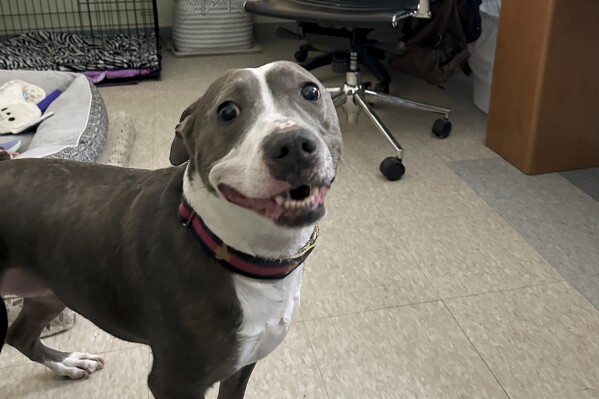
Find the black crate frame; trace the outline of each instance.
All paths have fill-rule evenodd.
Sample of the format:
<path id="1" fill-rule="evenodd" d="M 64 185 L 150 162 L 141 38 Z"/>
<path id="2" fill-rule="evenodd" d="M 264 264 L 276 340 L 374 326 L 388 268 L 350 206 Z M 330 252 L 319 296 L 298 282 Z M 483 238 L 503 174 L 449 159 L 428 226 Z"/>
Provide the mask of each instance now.
<path id="1" fill-rule="evenodd" d="M 95 44 L 97 40 L 110 39 L 114 40 L 134 38 L 140 43 L 139 51 L 154 51 L 157 59 L 157 65 L 151 67 L 156 71 L 134 78 L 150 77 L 159 78 L 161 70 L 161 45 L 159 31 L 158 14 L 156 0 L 0 0 L 0 45 L 12 39 L 36 32 L 47 32 L 50 38 L 54 34 L 73 34 L 86 38 L 86 42 L 91 44 L 78 49 L 84 53 L 80 58 L 82 62 L 81 69 L 88 71 L 105 71 L 115 70 L 119 68 L 98 68 L 98 64 L 106 63 L 110 65 L 120 55 L 100 51 Z M 22 69 L 41 69 L 36 67 L 28 68 Z"/>

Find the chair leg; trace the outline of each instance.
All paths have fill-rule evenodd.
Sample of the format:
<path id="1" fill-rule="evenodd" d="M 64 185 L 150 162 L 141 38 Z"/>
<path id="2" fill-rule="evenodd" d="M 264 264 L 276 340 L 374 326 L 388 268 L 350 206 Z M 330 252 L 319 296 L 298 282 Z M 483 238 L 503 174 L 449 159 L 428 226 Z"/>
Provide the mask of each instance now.
<path id="1" fill-rule="evenodd" d="M 344 105 L 347 101 L 348 97 L 346 93 L 342 91 L 340 91 L 332 93 L 332 99 L 335 106 L 336 107 L 338 107 Z"/>
<path id="2" fill-rule="evenodd" d="M 396 157 L 387 157 L 380 164 L 379 169 L 386 178 L 391 181 L 396 181 L 402 178 L 405 173 L 406 169 L 402 162 L 403 156 L 403 149 L 393 134 L 389 130 L 384 123 L 373 110 L 365 99 L 364 93 L 359 92 L 354 93 L 354 101 L 357 105 L 366 115 L 390 143 L 396 151 Z"/>
<path id="3" fill-rule="evenodd" d="M 300 63 L 306 61 L 310 52 L 313 51 L 322 51 L 309 44 L 303 44 L 305 45 L 301 45 L 299 49 L 294 55 L 295 60 Z"/>
<path id="4" fill-rule="evenodd" d="M 318 49 L 317 48 L 310 44 L 305 44 L 300 46 L 300 51 L 308 52 L 311 51 L 322 51 Z"/>
<path id="5" fill-rule="evenodd" d="M 323 66 L 331 64 L 332 60 L 332 54 L 330 53 L 324 53 L 326 54 L 321 54 L 312 59 L 301 64 L 302 67 L 309 71 Z"/>
<path id="6" fill-rule="evenodd" d="M 354 96 L 354 100 L 357 105 L 361 108 L 371 121 L 390 143 L 396 151 L 398 160 L 403 158 L 403 149 L 398 141 L 395 137 L 376 113 L 370 106 L 364 97 L 364 95 L 360 93 L 356 93 Z"/>
<path id="7" fill-rule="evenodd" d="M 367 56 L 359 57 L 357 51 L 352 51 L 350 55 L 349 70 L 346 74 L 346 79 L 343 87 L 331 88 L 327 89 L 336 107 L 342 106 L 347 117 L 348 123 L 357 123 L 358 117 L 361 112 L 365 114 L 396 151 L 396 156 L 388 157 L 382 161 L 379 168 L 382 174 L 389 180 L 393 181 L 401 179 L 406 170 L 403 161 L 404 151 L 399 142 L 372 108 L 369 103 L 383 103 L 417 110 L 441 114 L 445 117 L 436 120 L 431 131 L 439 138 L 445 138 L 449 136 L 452 126 L 449 120 L 450 110 L 448 109 L 393 96 L 375 91 L 366 89 L 361 81 L 358 66 L 359 62 L 365 65 L 371 65 L 374 72 L 377 67 L 378 60 Z M 383 71 L 388 74 L 381 64 Z M 373 64 L 373 59 L 377 62 Z"/>
<path id="8" fill-rule="evenodd" d="M 418 102 L 406 99 L 385 94 L 370 90 L 365 90 L 367 101 L 377 103 L 384 103 L 401 107 L 440 114 L 442 114 L 448 120 L 451 111 L 448 109 L 428 104 Z"/>
<path id="9" fill-rule="evenodd" d="M 389 85 L 391 81 L 391 77 L 389 73 L 382 63 L 371 54 L 370 53 L 367 48 L 362 48 L 358 50 L 358 59 L 359 63 L 366 67 L 370 71 L 371 71 L 379 82 L 376 86 L 376 91 L 381 91 L 385 93 L 389 93 Z"/>

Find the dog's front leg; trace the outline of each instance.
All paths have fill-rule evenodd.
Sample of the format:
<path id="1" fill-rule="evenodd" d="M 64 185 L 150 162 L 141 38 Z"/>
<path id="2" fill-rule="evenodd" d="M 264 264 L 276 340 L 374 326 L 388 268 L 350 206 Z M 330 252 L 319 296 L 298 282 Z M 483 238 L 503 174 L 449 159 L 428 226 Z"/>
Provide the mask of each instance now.
<path id="1" fill-rule="evenodd" d="M 218 399 L 243 399 L 248 382 L 256 363 L 241 368 L 238 372 L 225 380 L 221 381 L 219 389 Z"/>
<path id="2" fill-rule="evenodd" d="M 159 350 L 153 347 L 152 350 L 154 358 L 152 369 L 148 378 L 148 386 L 155 399 L 205 399 L 205 395 L 210 386 L 217 381 L 210 381 L 210 371 L 202 361 L 201 357 L 193 358 L 188 355 L 194 351 L 188 349 L 185 351 L 180 348 L 168 350 L 163 349 Z"/>
<path id="3" fill-rule="evenodd" d="M 45 365 L 59 375 L 75 379 L 87 378 L 92 373 L 104 367 L 104 361 L 100 356 L 77 352 L 71 353 L 61 352 L 45 346 L 40 340 L 40 334 L 45 326 L 53 320 L 66 306 L 52 293 L 44 295 L 35 297 L 28 297 L 24 299 L 22 311 L 9 329 L 6 340 L 8 344 L 16 348 L 30 359 Z"/>

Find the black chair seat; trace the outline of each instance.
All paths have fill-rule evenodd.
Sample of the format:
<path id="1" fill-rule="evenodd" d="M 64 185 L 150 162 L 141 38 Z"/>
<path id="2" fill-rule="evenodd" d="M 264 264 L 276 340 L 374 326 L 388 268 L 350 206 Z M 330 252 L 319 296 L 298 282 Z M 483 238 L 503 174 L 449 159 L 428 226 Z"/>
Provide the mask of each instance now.
<path id="1" fill-rule="evenodd" d="M 334 1 L 312 0 L 247 0 L 244 7 L 247 12 L 264 16 L 287 19 L 298 21 L 322 24 L 339 24 L 350 27 L 369 27 L 375 24 L 390 24 L 394 14 L 400 11 L 416 11 L 418 4 L 418 0 L 389 0 L 372 2 L 368 0 L 338 0 Z"/>

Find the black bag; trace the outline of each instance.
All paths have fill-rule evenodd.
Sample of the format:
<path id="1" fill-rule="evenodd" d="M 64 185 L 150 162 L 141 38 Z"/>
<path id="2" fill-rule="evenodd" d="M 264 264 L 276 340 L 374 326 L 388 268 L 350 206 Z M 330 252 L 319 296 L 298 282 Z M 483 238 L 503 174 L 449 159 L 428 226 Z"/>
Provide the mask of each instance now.
<path id="1" fill-rule="evenodd" d="M 432 84 L 438 84 L 445 81 L 459 70 L 465 66 L 470 54 L 467 47 L 467 39 L 463 29 L 458 8 L 458 0 L 443 0 L 433 5 L 431 9 L 433 16 L 430 20 L 411 31 L 405 39 L 406 51 L 402 56 L 393 55 L 389 56 L 389 65 L 393 68 L 423 79 Z"/>
<path id="2" fill-rule="evenodd" d="M 481 26 L 482 24 L 480 10 L 480 5 L 482 4 L 482 0 L 458 0 L 458 10 L 462 26 L 466 39 L 467 43 L 471 43 L 477 40 L 481 34 Z"/>

